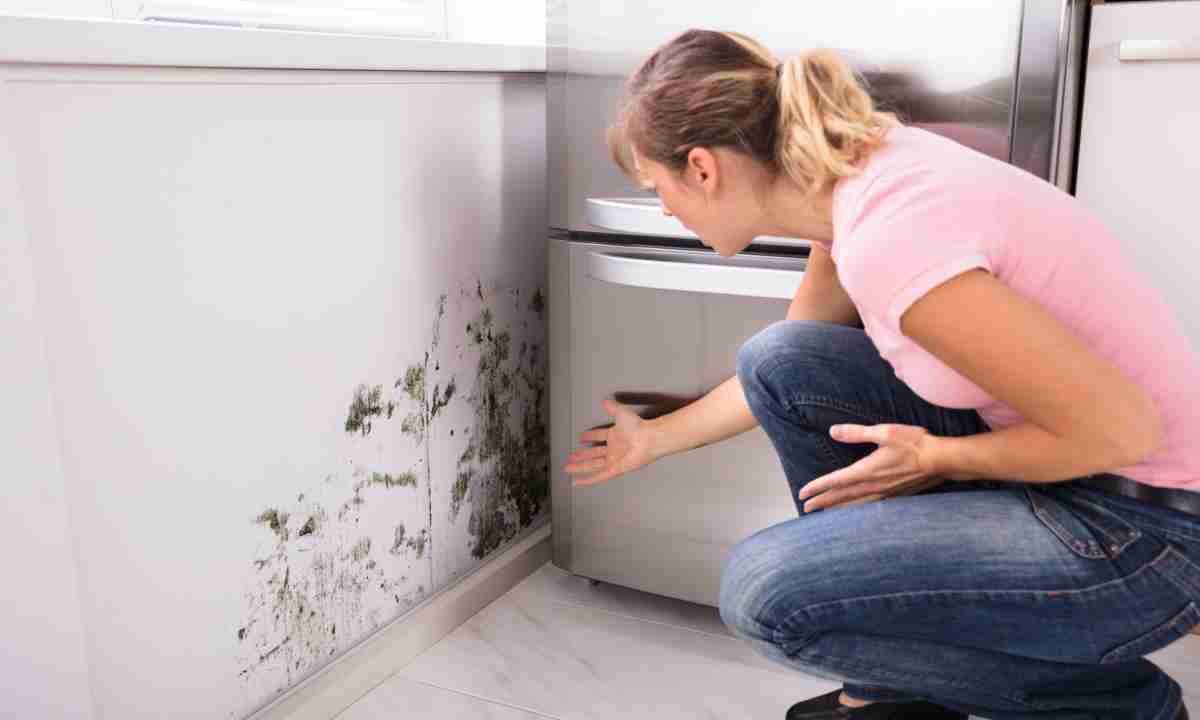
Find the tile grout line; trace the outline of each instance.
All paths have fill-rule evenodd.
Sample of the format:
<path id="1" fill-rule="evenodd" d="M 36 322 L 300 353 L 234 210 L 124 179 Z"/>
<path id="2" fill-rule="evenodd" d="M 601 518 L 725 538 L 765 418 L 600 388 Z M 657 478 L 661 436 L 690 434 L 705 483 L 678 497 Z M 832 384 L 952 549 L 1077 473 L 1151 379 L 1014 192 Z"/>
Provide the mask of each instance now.
<path id="1" fill-rule="evenodd" d="M 489 698 L 466 691 L 447 687 L 429 681 L 406 677 L 401 677 L 406 681 L 411 682 L 467 697 L 483 702 L 506 707 L 533 715 L 539 718 L 545 718 L 549 720 L 566 720 L 560 716 L 552 715 L 523 706 L 504 701 Z"/>

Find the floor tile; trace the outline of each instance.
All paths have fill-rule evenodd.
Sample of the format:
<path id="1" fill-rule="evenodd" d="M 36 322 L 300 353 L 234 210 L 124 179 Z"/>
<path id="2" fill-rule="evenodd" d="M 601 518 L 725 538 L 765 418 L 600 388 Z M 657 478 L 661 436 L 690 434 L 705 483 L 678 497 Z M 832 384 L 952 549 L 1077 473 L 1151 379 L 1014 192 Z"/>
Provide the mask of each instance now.
<path id="1" fill-rule="evenodd" d="M 426 720 L 460 720 L 467 717 L 473 720 L 547 720 L 547 716 L 496 703 L 399 677 L 393 676 L 337 716 L 335 720 L 382 720 L 402 717 Z"/>
<path id="2" fill-rule="evenodd" d="M 664 623 L 708 633 L 733 637 L 720 618 L 718 610 L 714 607 L 658 595 L 604 582 L 595 582 L 562 570 L 551 563 L 547 563 L 516 587 L 513 592 L 519 594 L 532 594 L 551 601 L 578 604 L 645 620 Z"/>
<path id="3" fill-rule="evenodd" d="M 502 597 L 399 672 L 400 676 L 569 720 L 624 718 L 666 720 L 703 717 L 713 720 L 753 720 L 782 717 L 786 708 L 797 700 L 834 689 L 834 684 L 772 663 L 759 656 L 740 640 L 636 619 L 588 607 L 545 600 L 537 595 L 515 590 Z"/>

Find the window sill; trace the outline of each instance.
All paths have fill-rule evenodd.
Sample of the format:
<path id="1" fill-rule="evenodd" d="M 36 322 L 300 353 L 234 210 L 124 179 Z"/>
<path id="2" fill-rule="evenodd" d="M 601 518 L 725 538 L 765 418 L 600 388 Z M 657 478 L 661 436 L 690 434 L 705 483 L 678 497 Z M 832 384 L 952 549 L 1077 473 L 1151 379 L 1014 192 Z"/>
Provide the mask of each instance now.
<path id="1" fill-rule="evenodd" d="M 545 72 L 546 47 L 496 45 L 424 39 L 125 21 L 0 15 L 0 63 L 14 63 L 307 69 L 519 72 Z"/>

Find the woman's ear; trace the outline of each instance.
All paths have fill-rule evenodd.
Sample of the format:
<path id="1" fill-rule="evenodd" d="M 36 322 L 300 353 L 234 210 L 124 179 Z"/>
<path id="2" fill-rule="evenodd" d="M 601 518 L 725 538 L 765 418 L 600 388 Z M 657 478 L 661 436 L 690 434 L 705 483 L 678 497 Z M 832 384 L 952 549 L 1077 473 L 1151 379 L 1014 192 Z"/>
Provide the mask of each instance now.
<path id="1" fill-rule="evenodd" d="M 693 149 L 688 153 L 686 172 L 688 179 L 696 185 L 705 195 L 710 195 L 715 188 L 718 177 L 717 159 L 714 153 L 706 148 L 698 147 Z"/>

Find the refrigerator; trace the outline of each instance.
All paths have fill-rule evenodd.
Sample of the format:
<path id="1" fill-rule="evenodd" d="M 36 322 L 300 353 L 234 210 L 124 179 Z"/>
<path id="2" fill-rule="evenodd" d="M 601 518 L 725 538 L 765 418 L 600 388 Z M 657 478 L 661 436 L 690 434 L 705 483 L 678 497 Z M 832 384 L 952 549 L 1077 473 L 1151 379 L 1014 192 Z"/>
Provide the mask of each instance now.
<path id="1" fill-rule="evenodd" d="M 760 237 L 739 255 L 724 259 L 705 246 L 611 163 L 603 134 L 614 115 L 626 79 L 657 46 L 690 27 L 744 32 L 767 45 L 780 59 L 816 47 L 836 49 L 858 72 L 878 104 L 904 120 L 1024 169 L 1069 192 L 1073 189 L 1080 77 L 1089 2 L 1067 0 L 855 0 L 847 2 L 675 2 L 646 4 L 629 0 L 552 0 L 548 3 L 547 132 L 549 203 L 548 253 L 549 371 L 553 563 L 574 574 L 715 607 L 723 565 L 734 545 L 756 531 L 798 516 L 781 465 L 768 438 L 759 427 L 723 442 L 670 456 L 604 484 L 576 487 L 562 466 L 584 430 L 611 423 L 600 402 L 607 397 L 629 404 L 643 417 L 658 416 L 693 401 L 735 374 L 736 350 L 753 334 L 784 317 L 804 273 L 810 243 L 803 238 Z"/>

